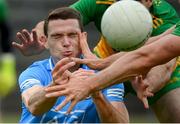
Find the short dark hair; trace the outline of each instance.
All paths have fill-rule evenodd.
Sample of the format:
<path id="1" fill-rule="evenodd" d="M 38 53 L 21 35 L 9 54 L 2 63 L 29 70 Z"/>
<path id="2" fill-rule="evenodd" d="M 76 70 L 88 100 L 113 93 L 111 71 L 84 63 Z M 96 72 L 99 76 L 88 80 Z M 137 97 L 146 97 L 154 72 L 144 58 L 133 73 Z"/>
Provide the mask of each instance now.
<path id="1" fill-rule="evenodd" d="M 47 37 L 48 35 L 48 25 L 50 20 L 54 20 L 61 19 L 65 20 L 68 19 L 76 19 L 78 20 L 81 31 L 83 32 L 83 26 L 81 16 L 79 12 L 74 9 L 67 7 L 60 7 L 62 8 L 58 8 L 49 13 L 48 17 L 45 19 L 44 28 L 44 33 Z"/>

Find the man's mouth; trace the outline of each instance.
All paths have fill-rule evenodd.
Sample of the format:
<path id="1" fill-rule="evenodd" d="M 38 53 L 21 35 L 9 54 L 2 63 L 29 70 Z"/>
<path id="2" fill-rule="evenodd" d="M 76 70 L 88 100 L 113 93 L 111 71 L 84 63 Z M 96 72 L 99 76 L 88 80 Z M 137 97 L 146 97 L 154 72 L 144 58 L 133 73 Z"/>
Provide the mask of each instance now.
<path id="1" fill-rule="evenodd" d="M 65 51 L 64 53 L 63 51 L 63 56 L 71 56 L 72 55 L 72 51 Z"/>

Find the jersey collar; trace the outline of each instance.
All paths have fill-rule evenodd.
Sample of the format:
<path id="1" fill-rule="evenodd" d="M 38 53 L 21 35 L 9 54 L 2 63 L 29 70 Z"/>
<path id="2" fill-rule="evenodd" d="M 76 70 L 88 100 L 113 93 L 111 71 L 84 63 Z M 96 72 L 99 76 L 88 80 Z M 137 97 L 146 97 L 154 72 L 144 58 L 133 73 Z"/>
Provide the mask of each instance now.
<path id="1" fill-rule="evenodd" d="M 48 60 L 48 63 L 46 67 L 48 68 L 46 69 L 52 71 L 55 65 L 53 60 L 51 56 Z"/>

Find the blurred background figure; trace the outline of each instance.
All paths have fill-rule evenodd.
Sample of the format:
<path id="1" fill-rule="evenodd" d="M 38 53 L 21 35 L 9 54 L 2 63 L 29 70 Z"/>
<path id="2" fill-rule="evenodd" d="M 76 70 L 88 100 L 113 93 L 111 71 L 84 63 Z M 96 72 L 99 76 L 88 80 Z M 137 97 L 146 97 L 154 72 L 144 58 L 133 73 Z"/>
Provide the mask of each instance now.
<path id="1" fill-rule="evenodd" d="M 1 45 L 0 62 L 0 98 L 3 97 L 5 97 L 14 87 L 16 83 L 16 82 L 15 59 L 14 54 L 13 56 L 10 42 L 10 28 L 8 22 L 9 21 L 8 18 L 9 12 L 8 7 L 6 1 L 7 0 L 0 0 L 0 41 Z M 1 99 L 0 101 L 1 103 Z"/>
<path id="2" fill-rule="evenodd" d="M 10 40 L 10 30 L 8 16 L 9 10 L 8 12 L 7 4 L 5 0 L 0 0 L 0 35 L 1 51 L 2 49 L 0 56 L 0 86 L 1 84 L 0 91 L 0 96 L 6 96 L 9 92 L 14 86 L 16 82 L 16 78 L 15 63 L 15 58 L 12 52 L 12 50 Z"/>

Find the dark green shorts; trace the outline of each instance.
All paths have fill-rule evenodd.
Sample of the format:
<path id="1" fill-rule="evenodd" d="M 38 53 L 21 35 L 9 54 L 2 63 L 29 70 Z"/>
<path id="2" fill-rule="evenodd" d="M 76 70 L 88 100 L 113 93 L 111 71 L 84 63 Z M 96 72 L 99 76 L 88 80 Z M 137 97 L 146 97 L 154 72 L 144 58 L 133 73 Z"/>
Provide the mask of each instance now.
<path id="1" fill-rule="evenodd" d="M 150 98 L 148 98 L 149 105 L 151 105 L 155 103 L 159 98 L 168 92 L 172 90 L 180 87 L 180 65 L 178 65 L 172 74 L 171 78 L 169 83 L 161 89 L 161 90 L 154 94 L 154 96 Z M 131 85 L 130 82 L 126 82 L 124 83 L 125 87 L 125 95 L 128 93 L 136 94 Z"/>

